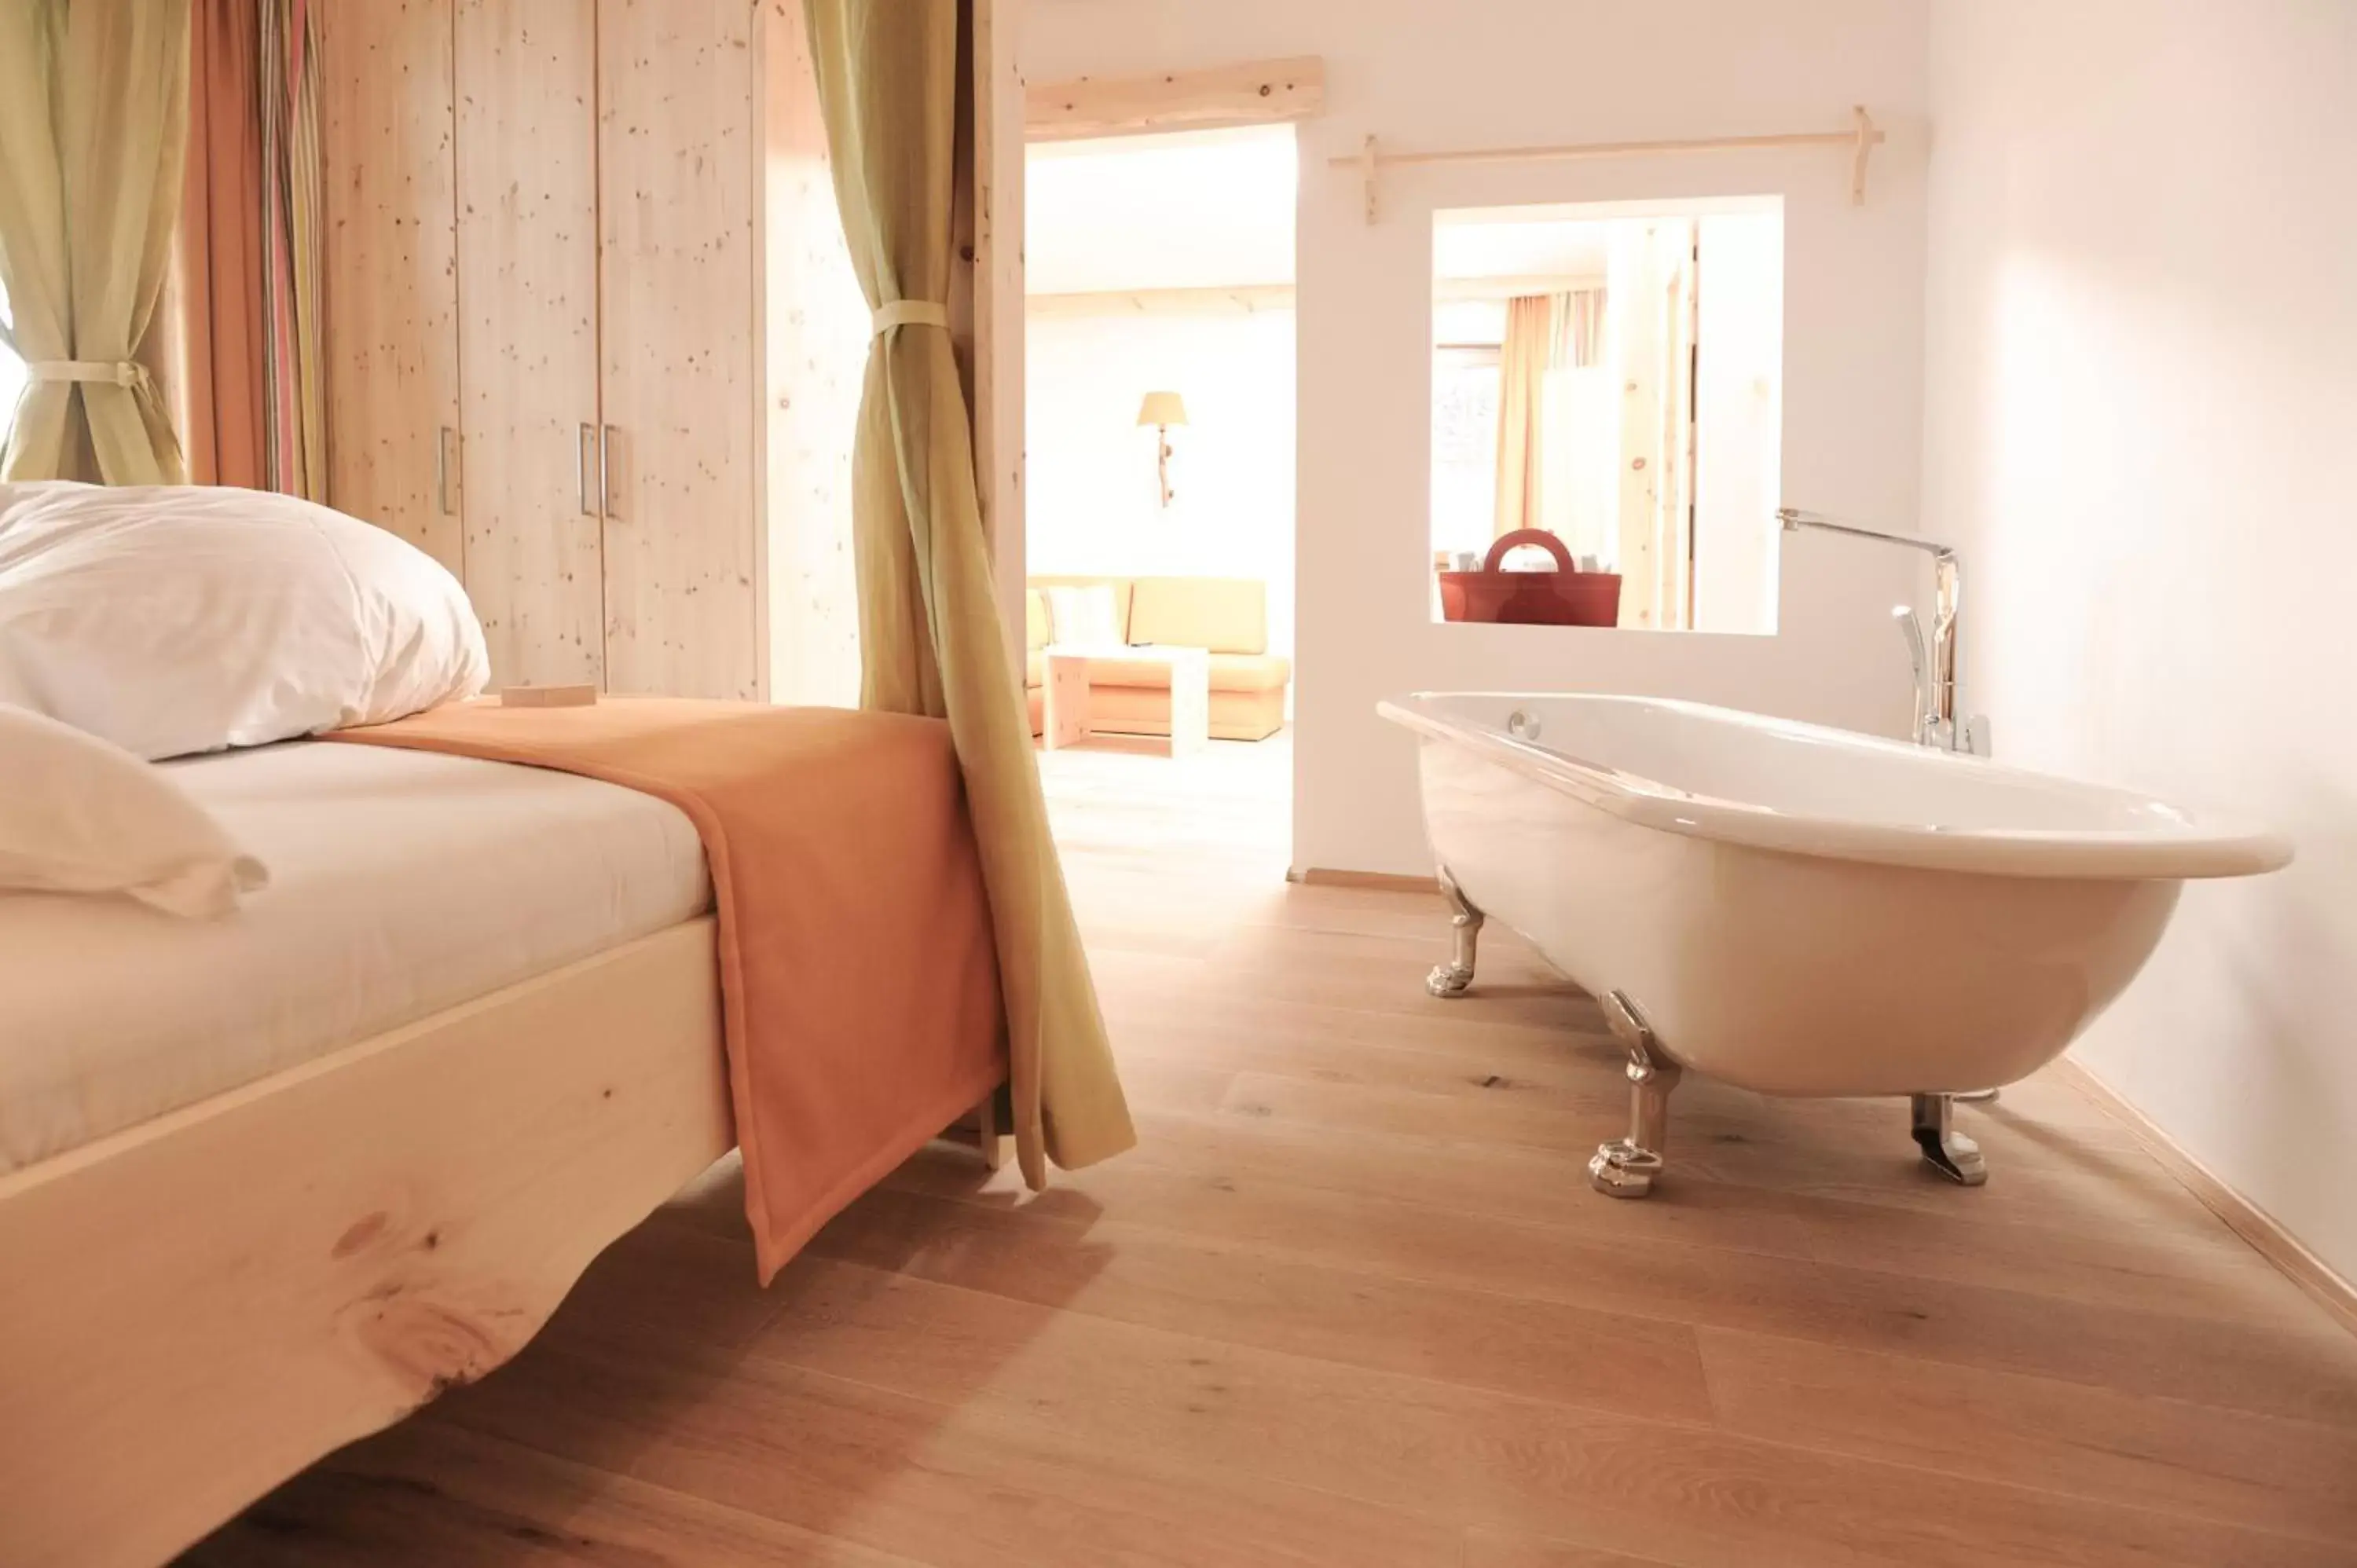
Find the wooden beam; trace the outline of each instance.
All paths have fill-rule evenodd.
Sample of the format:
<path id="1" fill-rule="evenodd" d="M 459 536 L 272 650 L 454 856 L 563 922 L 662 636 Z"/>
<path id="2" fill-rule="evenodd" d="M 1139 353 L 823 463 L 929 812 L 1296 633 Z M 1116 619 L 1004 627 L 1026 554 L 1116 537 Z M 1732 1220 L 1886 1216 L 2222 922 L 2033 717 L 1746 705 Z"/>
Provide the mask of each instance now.
<path id="1" fill-rule="evenodd" d="M 1662 406 L 1663 471 L 1662 475 L 1654 625 L 1663 629 L 1692 628 L 1695 427 L 1693 419 L 1695 360 L 1695 288 L 1697 223 L 1691 219 L 1663 224 L 1660 242 L 1666 291 L 1664 323 L 1664 394 Z"/>
<path id="2" fill-rule="evenodd" d="M 1026 139 L 1041 142 L 1144 133 L 1209 129 L 1293 122 L 1323 113 L 1326 91 L 1323 61 L 1316 56 L 1128 77 L 1084 78 L 1028 87 Z"/>
<path id="3" fill-rule="evenodd" d="M 997 607 L 1010 660 L 1018 671 L 1024 659 L 1027 536 L 1025 527 L 1023 203 L 1026 102 L 1016 52 L 1022 0 L 967 0 L 971 16 L 972 126 L 973 252 L 971 274 L 974 374 L 973 417 L 978 493 L 986 536 L 991 543 Z"/>
<path id="4" fill-rule="evenodd" d="M 1668 274 L 1658 232 L 1669 219 L 1614 229 L 1608 296 L 1613 301 L 1615 368 L 1621 392 L 1618 568 L 1622 581 L 1619 624 L 1625 628 L 1660 627 L 1661 521 L 1668 453 L 1665 442 Z"/>
<path id="5" fill-rule="evenodd" d="M 1414 152 L 1380 151 L 1374 134 L 1366 135 L 1360 153 L 1330 156 L 1329 167 L 1359 169 L 1364 185 L 1364 218 L 1370 225 L 1379 220 L 1379 181 L 1383 169 L 1399 166 L 1596 159 L 1817 146 L 1838 146 L 1851 153 L 1850 193 L 1854 206 L 1865 204 L 1868 159 L 1874 147 L 1887 141 L 1886 132 L 1877 126 L 1863 105 L 1856 105 L 1849 129 L 1827 133 L 1799 133 L 1708 138 L 1651 140 Z"/>

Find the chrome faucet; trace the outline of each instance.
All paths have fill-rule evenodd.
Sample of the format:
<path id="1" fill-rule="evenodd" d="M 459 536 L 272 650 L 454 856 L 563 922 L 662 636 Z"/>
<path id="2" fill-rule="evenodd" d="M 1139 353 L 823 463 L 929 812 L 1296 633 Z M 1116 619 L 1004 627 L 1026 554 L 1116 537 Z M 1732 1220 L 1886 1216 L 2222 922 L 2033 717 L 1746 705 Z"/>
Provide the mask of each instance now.
<path id="1" fill-rule="evenodd" d="M 1959 718 L 1956 666 L 1957 623 L 1961 595 L 1961 562 L 1955 548 L 1918 537 L 1862 527 L 1789 507 L 1778 509 L 1777 516 L 1787 532 L 1807 528 L 1907 547 L 1932 554 L 1935 576 L 1935 611 L 1928 651 L 1919 618 L 1911 607 L 1897 607 L 1891 613 L 1910 652 L 1915 687 L 1914 739 L 1920 745 L 1985 757 L 1990 752 L 1989 723 L 1985 715 Z"/>

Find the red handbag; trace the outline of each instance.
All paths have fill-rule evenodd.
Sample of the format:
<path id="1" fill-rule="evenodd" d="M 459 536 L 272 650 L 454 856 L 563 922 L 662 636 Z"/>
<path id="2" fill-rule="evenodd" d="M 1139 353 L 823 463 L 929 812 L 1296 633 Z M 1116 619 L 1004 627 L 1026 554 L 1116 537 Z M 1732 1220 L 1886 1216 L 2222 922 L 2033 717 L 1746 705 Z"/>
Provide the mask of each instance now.
<path id="1" fill-rule="evenodd" d="M 1443 614 L 1447 621 L 1597 627 L 1618 626 L 1621 577 L 1616 573 L 1579 573 L 1563 543 L 1553 532 L 1525 528 L 1496 538 L 1479 571 L 1445 571 L 1438 574 Z M 1556 568 L 1550 572 L 1507 572 L 1500 564 L 1508 552 L 1523 544 L 1542 547 L 1553 556 Z"/>

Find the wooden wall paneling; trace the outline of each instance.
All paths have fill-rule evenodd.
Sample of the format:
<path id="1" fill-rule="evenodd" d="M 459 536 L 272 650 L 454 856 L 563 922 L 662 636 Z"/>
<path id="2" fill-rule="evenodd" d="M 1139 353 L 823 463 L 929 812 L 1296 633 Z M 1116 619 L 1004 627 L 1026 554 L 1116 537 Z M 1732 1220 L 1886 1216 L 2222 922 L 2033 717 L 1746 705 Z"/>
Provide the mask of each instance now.
<path id="1" fill-rule="evenodd" d="M 1664 470 L 1662 482 L 1661 549 L 1656 598 L 1657 624 L 1664 628 L 1691 629 L 1693 588 L 1695 348 L 1696 225 L 1690 218 L 1663 224 L 1655 240 L 1664 277 L 1665 344 L 1663 405 Z"/>
<path id="2" fill-rule="evenodd" d="M 754 0 L 601 0 L 597 6 L 601 375 L 609 490 L 605 527 L 607 685 L 614 691 L 752 699 L 766 694 L 758 643 L 755 422 L 758 109 Z"/>
<path id="3" fill-rule="evenodd" d="M 461 476 L 457 470 L 458 375 L 451 0 L 380 0 L 321 7 L 321 93 L 329 503 L 402 535 L 457 572 L 462 566 Z"/>
<path id="4" fill-rule="evenodd" d="M 495 684 L 597 682 L 604 676 L 602 563 L 594 434 L 599 423 L 597 335 L 596 0 L 459 0 L 456 14 L 463 449 L 467 471 L 466 582 L 485 628 Z"/>
<path id="5" fill-rule="evenodd" d="M 860 682 L 856 594 L 851 532 L 851 448 L 868 347 L 868 319 L 842 229 L 801 0 L 770 0 L 764 13 L 763 305 L 763 452 L 767 577 L 765 639 L 771 700 L 802 704 L 856 705 Z"/>
<path id="6" fill-rule="evenodd" d="M 1690 340 L 1690 324 L 1673 324 L 1673 299 L 1683 296 L 1677 281 L 1686 265 L 1678 246 L 1692 250 L 1692 221 L 1662 218 L 1615 225 L 1609 255 L 1608 299 L 1612 317 L 1622 403 L 1620 499 L 1620 570 L 1622 579 L 1620 626 L 1658 628 L 1680 624 L 1674 590 L 1673 533 L 1664 520 L 1685 492 L 1676 467 L 1684 448 L 1672 433 L 1684 416 L 1674 407 L 1689 381 L 1684 365 L 1673 370 L 1671 360 Z"/>

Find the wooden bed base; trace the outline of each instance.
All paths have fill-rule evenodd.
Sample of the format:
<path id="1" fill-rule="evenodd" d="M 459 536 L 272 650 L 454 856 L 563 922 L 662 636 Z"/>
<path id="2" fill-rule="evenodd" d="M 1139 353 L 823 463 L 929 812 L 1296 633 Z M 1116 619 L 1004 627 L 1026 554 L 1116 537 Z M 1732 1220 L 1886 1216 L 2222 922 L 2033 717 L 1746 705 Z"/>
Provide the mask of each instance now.
<path id="1" fill-rule="evenodd" d="M 709 916 L 619 947 L 0 1178 L 0 1563 L 142 1567 L 164 1561 L 306 1465 L 507 1360 L 542 1326 L 594 1256 L 733 1146 Z"/>
<path id="2" fill-rule="evenodd" d="M 629 943 L 0 1177 L 0 1563 L 14 1568 L 144 1568 L 164 1562 L 305 1466 L 504 1363 L 544 1325 L 594 1256 L 734 1147 L 711 916 Z M 996 1165 L 1006 1143 L 1003 1083 L 951 1134 Z"/>

